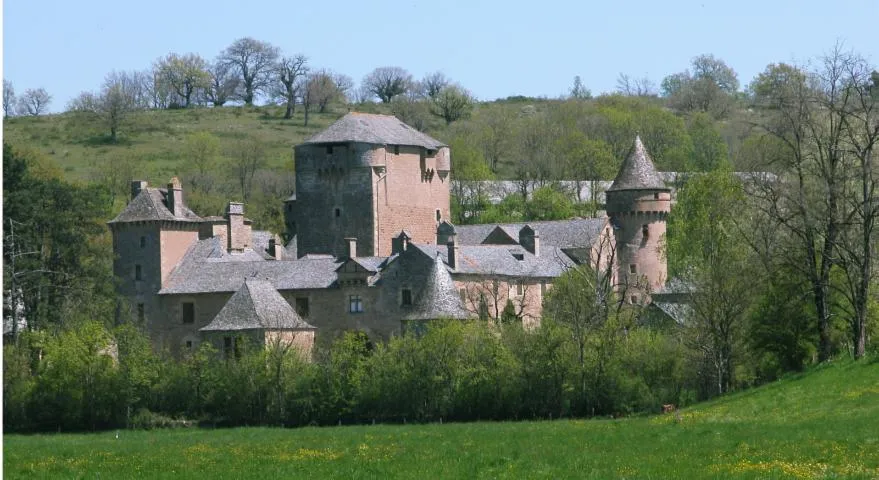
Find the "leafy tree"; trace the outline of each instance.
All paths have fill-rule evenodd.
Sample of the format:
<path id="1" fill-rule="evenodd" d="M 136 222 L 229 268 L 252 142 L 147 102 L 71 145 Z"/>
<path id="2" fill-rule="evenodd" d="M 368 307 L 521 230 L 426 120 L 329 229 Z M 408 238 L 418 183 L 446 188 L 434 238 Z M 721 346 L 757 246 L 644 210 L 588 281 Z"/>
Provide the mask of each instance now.
<path id="1" fill-rule="evenodd" d="M 183 148 L 185 157 L 192 166 L 194 170 L 190 177 L 190 183 L 193 189 L 201 191 L 205 193 L 210 193 L 214 183 L 214 169 L 220 154 L 220 143 L 218 138 L 214 135 L 207 131 L 198 131 L 185 136 Z"/>
<path id="2" fill-rule="evenodd" d="M 221 60 L 218 60 L 213 63 L 208 65 L 206 70 L 210 77 L 210 85 L 205 91 L 206 98 L 216 107 L 222 106 L 234 98 L 236 92 L 240 86 L 240 79 L 236 74 L 232 65 Z"/>
<path id="3" fill-rule="evenodd" d="M 693 178 L 678 192 L 676 205 L 669 217 L 669 235 L 667 241 L 667 253 L 672 274 L 694 290 L 690 300 L 691 313 L 683 320 L 688 342 L 713 369 L 712 376 L 718 395 L 727 392 L 735 386 L 734 367 L 743 347 L 745 320 L 756 284 L 752 258 L 736 222 L 745 204 L 742 186 L 726 167 Z"/>
<path id="4" fill-rule="evenodd" d="M 527 202 L 525 208 L 526 220 L 559 220 L 572 218 L 575 212 L 574 205 L 569 194 L 562 192 L 551 186 L 546 186 L 537 189 L 533 192 L 531 200 Z"/>
<path id="5" fill-rule="evenodd" d="M 694 57 L 691 63 L 693 74 L 689 70 L 666 77 L 662 83 L 662 93 L 668 99 L 671 106 L 676 109 L 689 112 L 696 111 L 707 112 L 718 118 L 722 118 L 728 115 L 732 106 L 735 94 L 738 90 L 739 84 L 736 72 L 720 59 L 708 54 Z"/>
<path id="6" fill-rule="evenodd" d="M 190 53 L 183 55 L 171 53 L 166 56 L 157 60 L 154 67 L 156 77 L 158 82 L 173 93 L 178 100 L 173 103 L 181 104 L 185 108 L 189 108 L 193 99 L 193 95 L 199 96 L 209 89 L 211 84 L 211 76 L 207 69 L 207 63 L 200 55 Z"/>
<path id="7" fill-rule="evenodd" d="M 260 41 L 250 37 L 244 37 L 235 41 L 223 51 L 220 57 L 222 61 L 234 67 L 240 79 L 243 90 L 241 98 L 246 105 L 253 105 L 255 96 L 265 90 L 271 83 L 272 71 L 279 54 L 278 48 L 266 42 Z"/>
<path id="8" fill-rule="evenodd" d="M 423 95 L 430 99 L 434 99 L 442 90 L 448 86 L 451 82 L 442 72 L 437 71 L 426 75 L 419 83 Z"/>
<path id="9" fill-rule="evenodd" d="M 264 141 L 258 137 L 252 136 L 248 136 L 236 142 L 227 148 L 225 155 L 228 160 L 230 168 L 240 188 L 242 198 L 244 202 L 248 202 L 253 190 L 253 179 L 256 172 L 266 164 L 267 159 L 267 155 Z"/>
<path id="10" fill-rule="evenodd" d="M 726 143 L 715 127 L 713 121 L 709 115 L 697 111 L 688 118 L 688 132 L 693 144 L 693 152 L 690 164 L 691 168 L 697 171 L 710 171 L 728 164 L 728 148 Z"/>
<path id="11" fill-rule="evenodd" d="M 380 99 L 384 103 L 390 103 L 393 98 L 409 91 L 412 85 L 412 77 L 407 71 L 399 67 L 379 67 L 364 77 L 362 82 L 369 92 Z"/>
<path id="12" fill-rule="evenodd" d="M 580 100 L 593 98 L 592 97 L 591 91 L 583 85 L 579 75 L 574 77 L 573 85 L 570 90 L 569 98 Z"/>
<path id="13" fill-rule="evenodd" d="M 455 121 L 467 117 L 473 108 L 474 100 L 470 93 L 462 87 L 455 85 L 448 85 L 431 97 L 431 107 L 432 113 L 442 118 L 448 125 Z"/>
<path id="14" fill-rule="evenodd" d="M 138 91 L 139 87 L 133 76 L 124 72 L 112 72 L 105 77 L 103 88 L 99 93 L 84 92 L 78 97 L 71 101 L 68 110 L 83 115 L 94 117 L 106 126 L 110 132 L 109 140 L 113 143 L 118 142 L 118 131 L 125 125 L 131 114 L 141 108 L 138 102 Z"/>
<path id="15" fill-rule="evenodd" d="M 456 181 L 451 184 L 452 203 L 451 204 L 453 223 L 460 224 L 473 223 L 479 219 L 480 213 L 488 207 L 488 194 L 485 182 L 494 178 L 480 149 L 462 137 L 457 137 L 449 142 L 450 148 L 454 153 L 452 157 L 452 167 Z"/>

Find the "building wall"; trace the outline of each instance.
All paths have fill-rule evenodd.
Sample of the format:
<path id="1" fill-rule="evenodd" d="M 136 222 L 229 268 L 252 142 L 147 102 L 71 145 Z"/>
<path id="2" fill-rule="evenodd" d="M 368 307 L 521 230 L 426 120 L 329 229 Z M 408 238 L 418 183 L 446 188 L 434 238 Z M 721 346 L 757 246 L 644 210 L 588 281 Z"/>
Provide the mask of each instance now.
<path id="1" fill-rule="evenodd" d="M 161 305 L 163 314 L 159 322 L 160 327 L 157 335 L 153 337 L 154 344 L 162 348 L 168 348 L 173 354 L 179 354 L 185 351 L 187 341 L 192 342 L 192 348 L 197 348 L 203 337 L 199 329 L 208 325 L 219 312 L 234 292 L 224 292 L 222 293 L 205 293 L 185 295 L 161 295 Z M 183 323 L 183 303 L 194 303 L 194 323 Z"/>
<path id="2" fill-rule="evenodd" d="M 264 344 L 268 347 L 275 345 L 291 346 L 299 352 L 303 360 L 311 360 L 315 337 L 315 330 L 299 330 L 295 331 L 285 330 L 266 330 L 264 333 Z"/>
<path id="3" fill-rule="evenodd" d="M 436 229 L 438 224 L 437 211 L 439 211 L 439 220 L 450 219 L 450 184 L 451 178 L 445 165 L 449 160 L 449 148 L 442 148 L 428 157 L 427 150 L 420 147 L 408 146 L 389 146 L 376 149 L 376 154 L 387 158 L 385 173 L 373 173 L 376 204 L 376 235 L 375 244 L 379 246 L 375 255 L 386 256 L 391 254 L 391 239 L 404 230 L 410 233 L 412 243 L 427 244 L 436 244 Z"/>
<path id="4" fill-rule="evenodd" d="M 113 265 L 114 275 L 117 281 L 117 291 L 122 298 L 126 299 L 127 303 L 122 311 L 123 315 L 128 315 L 129 319 L 139 322 L 139 305 L 143 305 L 144 321 L 147 331 L 151 334 L 156 333 L 157 323 L 163 314 L 156 295 L 162 284 L 160 248 L 160 240 L 161 236 L 158 222 L 116 223 L 112 227 L 114 259 Z M 141 272 L 141 280 L 136 280 L 136 268 L 139 264 Z M 141 238 L 143 238 L 143 247 L 141 247 Z"/>
<path id="5" fill-rule="evenodd" d="M 551 279 L 529 278 L 518 279 L 514 278 L 467 275 L 452 275 L 466 309 L 475 315 L 479 315 L 481 298 L 485 301 L 489 316 L 493 318 L 500 318 L 509 299 L 513 305 L 516 313 L 522 321 L 525 328 L 539 327 L 542 314 L 544 296 L 551 286 Z"/>
<path id="6" fill-rule="evenodd" d="M 160 232 L 161 264 L 161 281 L 163 286 L 170 274 L 186 253 L 191 246 L 198 240 L 198 224 L 178 222 L 164 222 Z"/>
<path id="7" fill-rule="evenodd" d="M 617 265 L 619 279 L 629 286 L 637 286 L 637 292 L 629 292 L 630 301 L 644 302 L 648 293 L 663 288 L 667 279 L 667 263 L 662 250 L 662 240 L 666 232 L 667 216 L 670 210 L 671 195 L 669 191 L 647 190 L 608 192 L 608 214 L 617 228 L 615 232 Z"/>
<path id="8" fill-rule="evenodd" d="M 332 153 L 328 153 L 326 145 L 300 145 L 295 148 L 296 182 L 296 200 L 285 203 L 285 220 L 288 238 L 297 238 L 297 255 L 320 254 L 344 255 L 346 247 L 344 237 L 357 237 L 361 255 L 371 255 L 373 250 L 374 232 L 373 214 L 374 210 L 374 200 L 372 196 L 373 165 L 378 165 L 384 160 L 375 156 L 375 152 L 366 144 L 341 144 L 332 146 Z"/>

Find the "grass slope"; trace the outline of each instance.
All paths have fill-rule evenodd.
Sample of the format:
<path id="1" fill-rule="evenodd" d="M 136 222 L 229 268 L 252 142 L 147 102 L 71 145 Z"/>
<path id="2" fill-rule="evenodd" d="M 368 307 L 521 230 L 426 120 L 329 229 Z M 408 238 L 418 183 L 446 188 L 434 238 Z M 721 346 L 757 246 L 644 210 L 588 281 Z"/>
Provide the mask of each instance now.
<path id="1" fill-rule="evenodd" d="M 835 362 L 773 384 L 726 397 L 682 411 L 679 420 L 672 415 L 618 420 L 567 420 L 538 422 L 384 426 L 362 426 L 293 429 L 245 428 L 222 430 L 121 431 L 117 440 L 114 433 L 4 436 L 4 477 L 9 478 L 129 478 L 133 477 L 240 478 L 673 478 L 879 478 L 879 362 Z"/>

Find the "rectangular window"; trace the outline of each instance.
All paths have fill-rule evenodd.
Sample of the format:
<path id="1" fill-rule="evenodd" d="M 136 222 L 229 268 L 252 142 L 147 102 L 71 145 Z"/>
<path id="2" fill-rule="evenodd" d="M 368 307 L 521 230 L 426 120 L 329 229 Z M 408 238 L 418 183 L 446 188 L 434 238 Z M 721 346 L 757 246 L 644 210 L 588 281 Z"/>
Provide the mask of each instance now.
<path id="1" fill-rule="evenodd" d="M 400 153 L 400 147 L 399 145 L 395 145 L 394 148 L 394 153 L 395 155 L 399 155 Z"/>
<path id="2" fill-rule="evenodd" d="M 194 307 L 194 303 L 188 302 L 184 302 L 186 303 L 182 303 L 182 322 L 187 324 L 194 323 L 195 316 Z"/>
<path id="3" fill-rule="evenodd" d="M 362 299 L 360 295 L 349 295 L 349 313 L 363 313 L 363 303 Z"/>
<path id="4" fill-rule="evenodd" d="M 224 339 L 224 354 L 227 358 L 231 357 L 231 356 L 233 352 L 233 338 L 229 336 L 225 336 Z"/>
<path id="5" fill-rule="evenodd" d="M 140 239 L 140 248 L 145 248 L 146 244 L 146 238 L 145 236 L 141 236 Z"/>
<path id="6" fill-rule="evenodd" d="M 142 269 L 141 265 L 137 264 L 135 266 L 135 280 L 137 281 L 141 281 L 142 279 Z"/>
<path id="7" fill-rule="evenodd" d="M 401 305 L 404 306 L 408 306 L 412 305 L 412 293 L 410 289 L 403 289 L 401 293 Z"/>
<path id="8" fill-rule="evenodd" d="M 186 348 L 187 350 L 191 350 L 193 345 L 193 343 L 191 340 L 187 340 L 185 343 Z"/>
<path id="9" fill-rule="evenodd" d="M 632 304 L 637 304 L 638 302 L 638 296 L 636 295 L 632 295 L 630 298 L 631 305 Z"/>
<path id="10" fill-rule="evenodd" d="M 642 235 L 644 239 L 647 239 L 649 236 L 649 229 L 648 224 L 644 224 L 643 226 L 642 224 Z"/>
<path id="11" fill-rule="evenodd" d="M 145 307 L 143 303 L 138 303 L 137 306 L 137 317 L 140 322 L 143 322 L 145 319 Z"/>
<path id="12" fill-rule="evenodd" d="M 331 146 L 327 146 L 326 148 L 326 152 L 328 155 L 332 155 L 333 153 L 333 147 Z"/>
<path id="13" fill-rule="evenodd" d="M 630 273 L 632 274 L 636 274 L 637 272 L 637 268 L 635 264 L 630 264 Z"/>
<path id="14" fill-rule="evenodd" d="M 305 318 L 309 316 L 309 298 L 296 298 L 295 302 L 296 306 L 296 311 L 299 316 Z"/>
<path id="15" fill-rule="evenodd" d="M 510 284 L 510 297 L 517 296 L 524 296 L 524 282 L 518 281 Z"/>
<path id="16" fill-rule="evenodd" d="M 341 208 L 335 208 L 334 211 L 334 216 L 336 217 L 340 217 L 341 210 L 339 209 Z"/>

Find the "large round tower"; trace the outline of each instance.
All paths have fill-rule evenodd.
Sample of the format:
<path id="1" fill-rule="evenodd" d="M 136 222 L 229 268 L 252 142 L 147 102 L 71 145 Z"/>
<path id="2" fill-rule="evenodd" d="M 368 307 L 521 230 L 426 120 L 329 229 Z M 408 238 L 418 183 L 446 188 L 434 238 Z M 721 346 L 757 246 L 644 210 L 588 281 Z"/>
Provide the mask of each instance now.
<path id="1" fill-rule="evenodd" d="M 667 263 L 662 250 L 662 239 L 666 231 L 666 222 L 671 204 L 671 189 L 665 186 L 640 138 L 636 137 L 632 152 L 625 160 L 612 185 L 606 193 L 607 212 L 615 229 L 616 249 L 615 253 L 620 291 L 624 291 L 628 301 L 634 303 L 645 302 L 649 293 L 663 288 L 667 278 Z"/>

